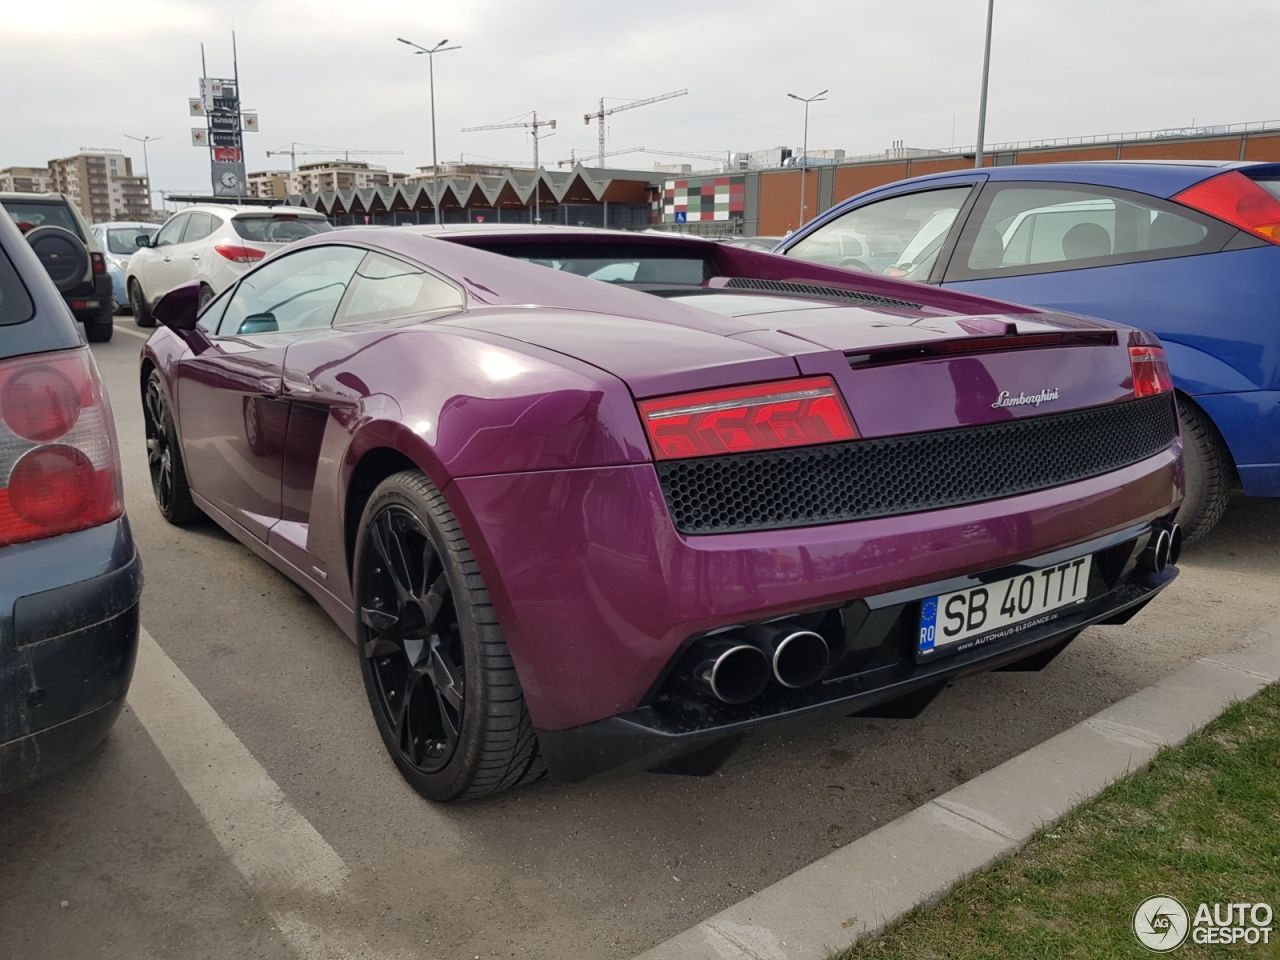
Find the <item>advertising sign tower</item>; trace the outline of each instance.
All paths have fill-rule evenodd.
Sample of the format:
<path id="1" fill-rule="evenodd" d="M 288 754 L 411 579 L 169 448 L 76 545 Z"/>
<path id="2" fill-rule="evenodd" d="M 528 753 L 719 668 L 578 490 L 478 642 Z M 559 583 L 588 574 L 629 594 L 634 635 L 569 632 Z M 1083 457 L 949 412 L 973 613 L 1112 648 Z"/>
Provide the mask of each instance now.
<path id="1" fill-rule="evenodd" d="M 192 145 L 209 149 L 213 195 L 217 197 L 242 197 L 247 195 L 246 174 L 243 144 L 244 131 L 257 132 L 258 120 L 256 114 L 243 114 L 239 92 L 238 67 L 233 32 L 233 77 L 229 79 L 209 78 L 204 63 L 204 51 L 202 43 L 202 76 L 199 81 L 199 98 L 189 100 L 190 114 L 205 118 L 205 128 L 192 128 Z"/>

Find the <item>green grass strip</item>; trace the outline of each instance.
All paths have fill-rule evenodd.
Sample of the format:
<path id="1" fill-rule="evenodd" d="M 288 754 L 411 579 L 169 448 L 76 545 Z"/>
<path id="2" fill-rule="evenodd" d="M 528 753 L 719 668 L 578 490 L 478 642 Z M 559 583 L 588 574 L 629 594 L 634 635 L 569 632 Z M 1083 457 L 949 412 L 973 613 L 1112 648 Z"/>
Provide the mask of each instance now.
<path id="1" fill-rule="evenodd" d="M 864 939 L 840 955 L 838 960 L 927 960 L 931 958 L 1000 958 L 1045 960 L 1158 956 L 1139 943 L 1131 927 L 1135 910 L 1145 898 L 1159 894 L 1179 898 L 1194 919 L 1200 903 L 1267 903 L 1276 911 L 1270 945 L 1185 943 L 1168 955 L 1177 958 L 1280 957 L 1280 697 L 1280 685 L 1234 706 L 1180 748 L 1162 750 L 1147 768 L 1116 783 L 1053 826 L 1040 832 L 1024 849 L 956 887 L 934 906 L 916 909 L 876 936 Z"/>

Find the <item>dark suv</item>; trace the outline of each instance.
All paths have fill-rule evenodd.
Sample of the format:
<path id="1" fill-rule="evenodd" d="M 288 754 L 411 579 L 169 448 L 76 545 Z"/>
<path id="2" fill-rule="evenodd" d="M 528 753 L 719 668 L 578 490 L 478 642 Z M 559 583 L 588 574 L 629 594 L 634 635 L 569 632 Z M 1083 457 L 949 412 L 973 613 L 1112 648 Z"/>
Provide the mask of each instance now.
<path id="1" fill-rule="evenodd" d="M 93 358 L 68 307 L 35 252 L 9 217 L 0 216 L 0 792 L 9 791 L 74 763 L 107 735 L 122 707 L 133 671 L 138 639 L 141 566 L 124 512 L 119 449 L 108 399 Z"/>
<path id="2" fill-rule="evenodd" d="M 62 194 L 0 193 L 0 204 L 23 233 L 75 318 L 84 324 L 87 339 L 91 342 L 106 342 L 112 339 L 115 305 L 113 288 L 104 255 L 84 218 L 68 197 Z"/>

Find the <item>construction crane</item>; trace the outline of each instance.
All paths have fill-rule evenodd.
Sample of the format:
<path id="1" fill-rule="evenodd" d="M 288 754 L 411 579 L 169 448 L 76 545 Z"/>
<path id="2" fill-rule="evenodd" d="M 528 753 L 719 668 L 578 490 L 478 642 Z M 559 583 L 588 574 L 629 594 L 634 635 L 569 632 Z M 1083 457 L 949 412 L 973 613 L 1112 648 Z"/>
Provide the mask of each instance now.
<path id="1" fill-rule="evenodd" d="M 598 155 L 599 165 L 603 167 L 603 161 L 606 156 L 605 147 L 605 118 L 615 113 L 682 96 L 688 94 L 687 88 L 649 98 L 638 100 L 633 100 L 612 108 L 605 108 L 605 99 L 620 99 L 601 97 L 596 113 L 584 114 L 584 123 L 589 125 L 594 118 L 598 121 Z"/>
<path id="2" fill-rule="evenodd" d="M 726 151 L 725 157 L 721 157 L 716 155 L 664 150 L 643 150 L 642 152 L 652 155 L 667 156 L 673 156 L 685 158 L 705 160 L 718 163 L 725 162 L 727 166 L 731 166 L 731 160 L 730 151 Z"/>
<path id="3" fill-rule="evenodd" d="M 647 152 L 644 147 L 638 147 L 627 149 L 610 151 L 599 156 L 601 160 L 606 157 Z M 566 164 L 573 165 L 577 163 L 575 150 L 571 149 L 571 156 L 566 160 L 561 160 L 557 161 L 557 168 Z"/>
<path id="4" fill-rule="evenodd" d="M 291 170 L 296 171 L 296 155 L 331 155 L 340 153 L 344 155 L 344 160 L 349 160 L 351 154 L 364 155 L 400 155 L 404 151 L 394 150 L 364 150 L 352 148 L 329 148 L 311 144 L 291 142 L 288 149 L 270 150 L 266 151 L 267 156 L 287 155 L 291 156 Z M 300 145 L 310 149 L 297 150 Z"/>
<path id="5" fill-rule="evenodd" d="M 531 111 L 532 120 L 499 123 L 475 127 L 463 128 L 461 132 L 476 132 L 506 129 L 521 128 L 530 129 L 533 136 L 535 184 L 535 223 L 541 223 L 540 206 L 539 143 L 541 139 L 554 134 L 538 132 L 540 127 L 549 127 L 554 130 L 557 124 L 557 120 L 540 119 L 536 111 Z"/>

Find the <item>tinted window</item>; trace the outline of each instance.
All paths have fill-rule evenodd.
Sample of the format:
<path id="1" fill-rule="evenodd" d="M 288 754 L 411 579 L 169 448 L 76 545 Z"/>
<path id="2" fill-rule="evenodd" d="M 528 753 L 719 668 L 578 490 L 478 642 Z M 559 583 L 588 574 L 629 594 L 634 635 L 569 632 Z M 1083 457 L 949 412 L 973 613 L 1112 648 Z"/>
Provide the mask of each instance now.
<path id="1" fill-rule="evenodd" d="M 528 256 L 521 256 L 516 258 L 554 269 L 606 282 L 628 284 L 667 284 L 679 286 L 698 285 L 705 280 L 705 263 L 702 257 L 571 257 L 567 258 Z"/>
<path id="2" fill-rule="evenodd" d="M 952 260 L 947 279 L 1026 274 L 1180 256 L 1220 249 L 1232 231 L 1180 207 L 1138 194 L 1082 185 L 989 185 L 968 220 L 957 256 Z"/>
<path id="3" fill-rule="evenodd" d="M 180 240 L 188 218 L 189 214 L 179 214 L 171 218 L 159 231 L 154 238 L 153 246 L 157 247 L 177 244 Z"/>
<path id="4" fill-rule="evenodd" d="M 290 215 L 268 216 L 241 215 L 232 218 L 232 224 L 237 234 L 243 239 L 259 242 L 274 242 L 285 243 L 322 233 L 334 229 L 326 220 L 314 217 L 304 218 Z"/>
<path id="5" fill-rule="evenodd" d="M 892 197 L 864 205 L 825 224 L 787 250 L 786 255 L 825 264 L 890 276 L 923 281 L 927 280 L 949 231 L 972 189 L 967 185 Z"/>
<path id="6" fill-rule="evenodd" d="M 83 239 L 83 235 L 73 214 L 63 203 L 5 200 L 3 205 L 10 217 L 24 229 L 47 225 L 62 227 Z"/>
<path id="7" fill-rule="evenodd" d="M 158 229 L 154 227 L 130 227 L 128 228 L 112 228 L 105 230 L 105 245 L 109 253 L 120 255 L 130 255 L 138 249 L 136 241 L 138 236 L 154 236 Z"/>
<path id="8" fill-rule="evenodd" d="M 339 322 L 358 323 L 401 317 L 445 309 L 460 309 L 463 305 L 463 296 L 452 284 L 426 271 L 398 260 L 377 254 L 369 254 L 356 272 L 350 297 L 345 305 Z"/>
<path id="9" fill-rule="evenodd" d="M 323 246 L 308 249 L 274 260 L 248 275 L 238 285 L 219 326 L 220 335 L 229 335 L 312 329 L 328 326 L 364 254 L 360 249 L 338 246 Z"/>
<path id="10" fill-rule="evenodd" d="M 34 313 L 33 303 L 16 270 L 3 250 L 0 250 L 0 325 L 16 324 L 30 320 Z"/>
<path id="11" fill-rule="evenodd" d="M 214 218 L 206 213 L 195 212 L 191 214 L 181 242 L 190 243 L 205 239 L 211 234 L 214 228 Z"/>

